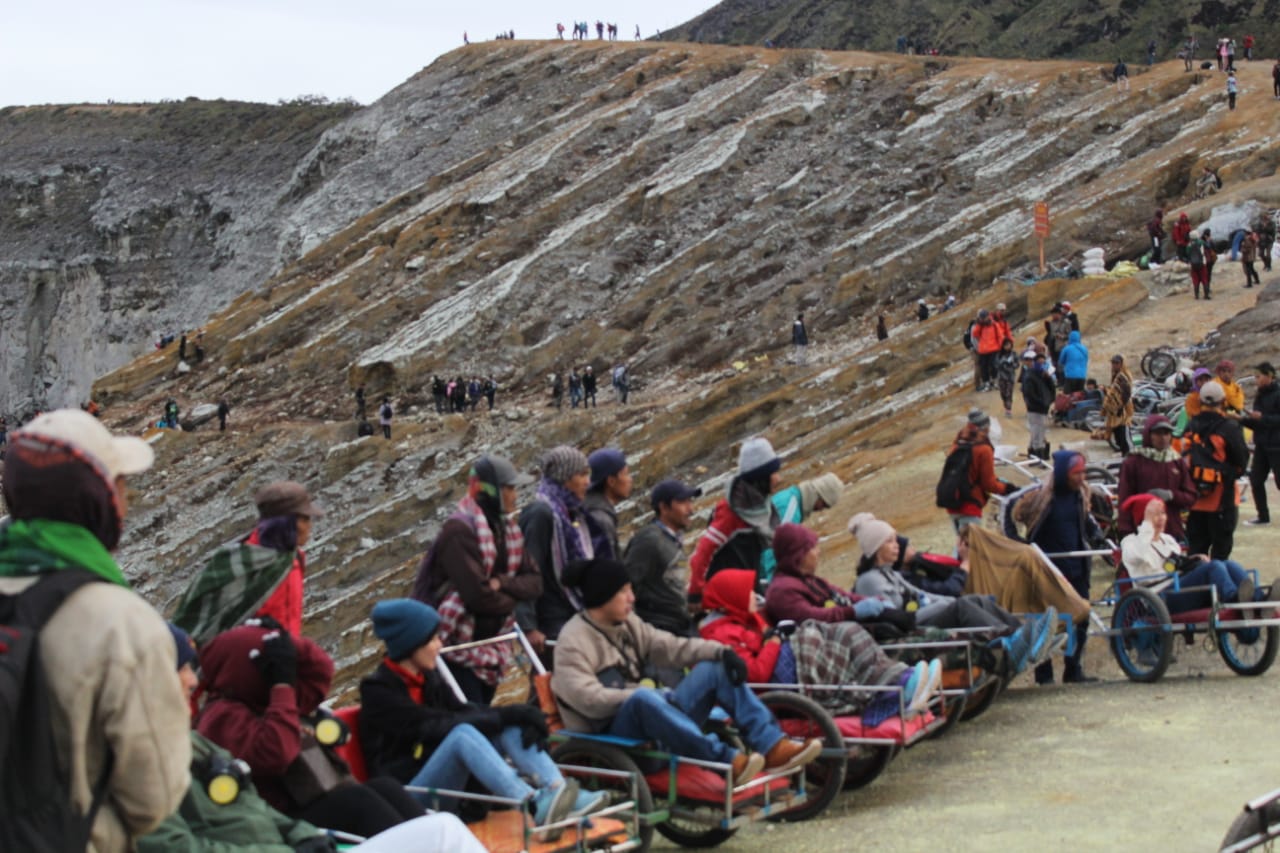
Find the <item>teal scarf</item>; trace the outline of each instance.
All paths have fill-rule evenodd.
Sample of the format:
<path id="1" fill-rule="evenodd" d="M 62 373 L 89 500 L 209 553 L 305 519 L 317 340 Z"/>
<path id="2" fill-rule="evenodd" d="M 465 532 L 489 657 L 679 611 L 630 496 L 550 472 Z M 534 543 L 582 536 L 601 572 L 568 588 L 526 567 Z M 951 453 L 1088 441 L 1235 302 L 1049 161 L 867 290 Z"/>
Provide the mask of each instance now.
<path id="1" fill-rule="evenodd" d="M 84 568 L 113 583 L 129 589 L 129 583 L 110 553 L 88 529 L 71 523 L 45 519 L 16 520 L 0 529 L 0 577 L 9 577 L 31 575 L 71 568 Z"/>

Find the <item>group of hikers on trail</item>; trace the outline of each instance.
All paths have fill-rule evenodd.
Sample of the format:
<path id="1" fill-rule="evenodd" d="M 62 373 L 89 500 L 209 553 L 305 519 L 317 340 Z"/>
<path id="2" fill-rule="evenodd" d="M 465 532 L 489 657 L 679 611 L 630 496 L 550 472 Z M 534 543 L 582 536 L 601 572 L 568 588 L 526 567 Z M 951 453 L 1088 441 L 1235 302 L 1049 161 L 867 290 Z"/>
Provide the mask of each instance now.
<path id="1" fill-rule="evenodd" d="M 550 405 L 558 409 L 563 409 L 566 384 L 571 408 L 595 408 L 597 404 L 598 378 L 591 364 L 580 367 L 576 366 L 572 367 L 567 374 L 560 372 L 551 374 L 549 378 L 550 394 Z M 618 402 L 626 404 L 631 388 L 631 379 L 629 367 L 625 361 L 614 366 L 610 373 L 610 382 Z"/>

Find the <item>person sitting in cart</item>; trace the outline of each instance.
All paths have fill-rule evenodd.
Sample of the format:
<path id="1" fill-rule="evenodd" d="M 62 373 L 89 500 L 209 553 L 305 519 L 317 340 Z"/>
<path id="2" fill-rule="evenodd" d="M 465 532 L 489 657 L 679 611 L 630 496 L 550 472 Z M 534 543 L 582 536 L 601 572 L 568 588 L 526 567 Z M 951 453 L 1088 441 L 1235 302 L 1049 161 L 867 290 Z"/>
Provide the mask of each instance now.
<path id="1" fill-rule="evenodd" d="M 910 583 L 894 566 L 899 556 L 899 541 L 892 526 L 868 513 L 858 513 L 849 521 L 849 530 L 857 539 L 862 553 L 855 590 L 858 594 L 879 599 L 896 609 L 914 611 L 918 625 L 939 628 L 982 628 L 992 650 L 1003 654 L 1008 676 L 1017 675 L 1032 663 L 1038 664 L 1048 659 L 1057 612 L 1050 606 L 1044 614 L 1032 614 L 1022 620 L 1000 607 L 991 596 L 964 593 L 966 579 L 959 573 L 952 573 L 946 580 L 933 580 L 923 576 Z"/>
<path id="2" fill-rule="evenodd" d="M 889 658 L 866 630 L 855 622 L 827 623 L 805 619 L 788 642 L 794 656 L 794 671 L 777 666 L 782 648 L 781 637 L 756 610 L 755 573 L 749 570 L 726 569 L 714 576 L 704 589 L 704 603 L 710 610 L 699 628 L 703 638 L 728 645 L 747 662 L 749 681 L 756 683 L 778 682 L 811 684 L 901 686 L 903 691 L 819 691 L 812 697 L 835 715 L 861 715 L 865 725 L 873 726 L 903 713 L 908 719 L 926 707 L 940 677 L 940 663 L 922 661 L 911 667 Z M 811 558 L 817 562 L 817 536 L 799 525 L 783 525 L 773 541 L 780 566 Z M 939 673 L 931 685 L 931 664 Z M 798 528 L 809 536 L 791 533 L 787 528 Z"/>
<path id="3" fill-rule="evenodd" d="M 1171 573 L 1179 573 L 1181 588 L 1212 586 L 1216 588 L 1219 602 L 1229 603 L 1280 599 L 1280 584 L 1272 583 L 1268 589 L 1256 587 L 1250 575 L 1241 564 L 1232 560 L 1211 560 L 1204 554 L 1184 555 L 1178 541 L 1166 532 L 1168 514 L 1165 502 L 1151 494 L 1146 493 L 1128 497 L 1120 508 L 1134 523 L 1136 530 L 1121 541 L 1121 552 L 1124 565 L 1132 578 L 1165 577 Z M 1211 606 L 1208 590 L 1181 592 L 1164 590 L 1160 594 L 1172 612 L 1182 612 Z"/>
<path id="4" fill-rule="evenodd" d="M 576 588 L 584 606 L 561 630 L 551 686 L 567 729 L 652 741 L 682 757 L 731 764 L 735 786 L 754 778 L 762 769 L 782 773 L 806 764 L 820 756 L 822 745 L 818 738 L 798 743 L 785 736 L 774 717 L 747 686 L 748 666 L 730 647 L 701 639 L 678 637 L 647 624 L 633 613 L 634 597 L 626 566 L 611 559 L 596 559 L 571 563 L 562 575 L 565 584 Z M 750 751 L 741 751 L 702 732 L 701 727 L 717 704 L 731 715 Z M 690 669 L 674 687 L 659 687 L 650 677 L 649 666 Z"/>
<path id="5" fill-rule="evenodd" d="M 496 796 L 531 802 L 535 824 L 539 826 L 592 813 L 607 804 L 608 792 L 580 791 L 575 781 L 565 779 L 543 748 L 549 732 L 544 713 L 530 704 L 515 704 L 494 708 L 461 701 L 446 684 L 436 667 L 443 642 L 438 632 L 442 619 L 434 608 L 414 599 L 392 599 L 376 603 L 371 615 L 375 635 L 386 644 L 386 655 L 375 672 L 361 681 L 360 740 L 370 772 L 390 776 L 409 786 L 461 791 L 472 776 Z"/>

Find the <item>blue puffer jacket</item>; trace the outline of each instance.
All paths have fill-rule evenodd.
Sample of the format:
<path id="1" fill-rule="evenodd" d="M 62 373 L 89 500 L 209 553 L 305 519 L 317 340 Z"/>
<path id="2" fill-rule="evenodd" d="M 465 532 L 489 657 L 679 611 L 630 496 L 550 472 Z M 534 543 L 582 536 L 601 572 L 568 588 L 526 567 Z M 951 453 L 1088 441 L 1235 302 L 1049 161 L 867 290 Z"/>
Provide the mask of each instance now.
<path id="1" fill-rule="evenodd" d="M 1087 349 L 1081 342 L 1081 337 L 1079 331 L 1072 331 L 1069 336 L 1067 345 L 1063 348 L 1059 356 L 1059 367 L 1065 379 L 1073 379 L 1084 380 L 1087 376 L 1089 354 Z"/>

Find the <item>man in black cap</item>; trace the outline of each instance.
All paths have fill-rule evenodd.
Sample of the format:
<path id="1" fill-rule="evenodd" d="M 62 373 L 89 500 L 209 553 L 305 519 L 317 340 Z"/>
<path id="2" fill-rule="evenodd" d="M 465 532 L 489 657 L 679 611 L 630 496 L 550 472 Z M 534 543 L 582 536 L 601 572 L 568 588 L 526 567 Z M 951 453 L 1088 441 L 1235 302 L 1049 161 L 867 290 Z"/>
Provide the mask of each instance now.
<path id="1" fill-rule="evenodd" d="M 542 575 L 525 550 L 524 539 L 516 517 L 519 486 L 531 484 L 534 478 L 520 473 L 508 459 L 495 455 L 482 455 L 469 471 L 468 490 L 421 562 L 411 597 L 438 608 L 441 618 L 441 635 L 448 646 L 486 639 L 513 629 L 517 604 L 536 600 L 543 590 Z M 469 700 L 488 705 L 511 657 L 510 644 L 503 643 L 451 653 L 447 659 L 459 685 Z"/>
<path id="2" fill-rule="evenodd" d="M 594 451 L 588 458 L 591 473 L 589 486 L 583 505 L 591 535 L 594 555 L 617 560 L 621 554 L 618 539 L 616 505 L 630 497 L 632 489 L 632 478 L 625 454 L 619 449 L 610 447 Z"/>
<path id="3" fill-rule="evenodd" d="M 1255 367 L 1257 390 L 1253 409 L 1240 419 L 1240 423 L 1254 430 L 1254 451 L 1250 473 L 1251 489 L 1257 511 L 1256 518 L 1244 522 L 1249 525 L 1267 525 L 1270 521 L 1266 487 L 1267 478 L 1274 473 L 1280 486 L 1280 387 L 1275 382 L 1276 368 L 1269 362 L 1262 362 Z"/>
<path id="4" fill-rule="evenodd" d="M 695 626 L 685 600 L 689 577 L 688 562 L 684 554 L 682 534 L 688 527 L 693 514 L 693 499 L 702 496 L 701 489 L 689 486 L 678 480 L 670 479 L 658 483 L 651 492 L 651 502 L 655 515 L 653 521 L 636 533 L 627 546 L 623 560 L 635 589 L 637 615 L 646 622 L 678 636 L 693 636 Z"/>

